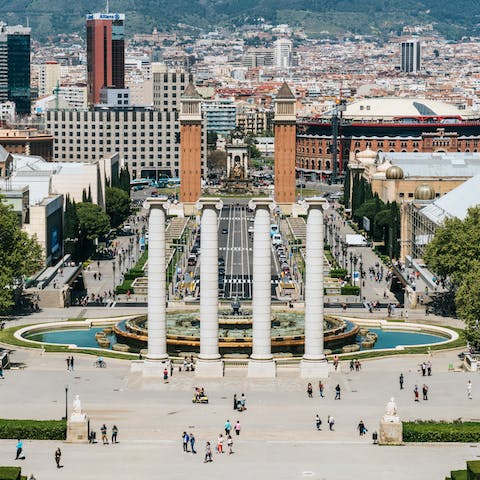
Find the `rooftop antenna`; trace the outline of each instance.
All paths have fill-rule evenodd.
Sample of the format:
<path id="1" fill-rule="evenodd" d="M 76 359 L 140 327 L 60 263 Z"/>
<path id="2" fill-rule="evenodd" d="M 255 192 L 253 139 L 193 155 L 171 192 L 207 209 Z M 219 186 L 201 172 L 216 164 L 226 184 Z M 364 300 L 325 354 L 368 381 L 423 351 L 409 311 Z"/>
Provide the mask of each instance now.
<path id="1" fill-rule="evenodd" d="M 106 12 L 108 15 L 109 11 L 109 0 L 106 0 Z"/>

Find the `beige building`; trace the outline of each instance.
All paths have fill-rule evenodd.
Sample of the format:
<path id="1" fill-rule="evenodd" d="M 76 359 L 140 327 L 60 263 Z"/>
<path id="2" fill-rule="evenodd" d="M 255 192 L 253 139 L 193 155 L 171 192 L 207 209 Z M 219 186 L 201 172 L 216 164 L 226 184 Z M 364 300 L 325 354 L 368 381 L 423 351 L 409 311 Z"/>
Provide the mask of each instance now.
<path id="1" fill-rule="evenodd" d="M 386 203 L 395 201 L 399 204 L 401 212 L 401 260 L 405 260 L 407 256 L 417 257 L 431 238 L 426 236 L 420 237 L 418 233 L 411 233 L 415 230 L 414 223 L 420 221 L 415 212 L 427 203 L 438 201 L 471 178 L 480 174 L 480 153 L 462 152 L 450 153 L 446 152 L 426 153 L 413 152 L 391 153 L 366 150 L 354 155 L 349 164 L 349 171 L 351 176 L 350 199 L 352 194 L 353 182 L 353 175 L 357 173 L 370 183 L 373 193 L 377 193 L 380 199 Z"/>
<path id="2" fill-rule="evenodd" d="M 44 64 L 40 65 L 38 73 L 39 97 L 47 96 L 52 94 L 55 88 L 60 82 L 61 77 L 60 66 L 57 61 L 49 61 Z"/>

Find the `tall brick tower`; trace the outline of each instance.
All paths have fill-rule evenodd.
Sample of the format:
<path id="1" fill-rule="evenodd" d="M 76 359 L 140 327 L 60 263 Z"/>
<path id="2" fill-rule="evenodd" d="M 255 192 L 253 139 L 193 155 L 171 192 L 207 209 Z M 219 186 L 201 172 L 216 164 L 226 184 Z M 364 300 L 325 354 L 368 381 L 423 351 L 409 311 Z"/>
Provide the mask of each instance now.
<path id="1" fill-rule="evenodd" d="M 201 97 L 196 90 L 194 84 L 190 83 L 185 90 L 181 99 L 180 122 L 180 178 L 181 182 L 180 191 L 180 201 L 183 203 L 195 203 L 201 197 L 201 165 L 202 143 L 202 128 Z"/>
<path id="2" fill-rule="evenodd" d="M 276 204 L 293 204 L 295 201 L 295 165 L 296 143 L 296 99 L 286 82 L 284 83 L 278 91 L 275 101 L 275 114 L 274 118 L 275 138 L 275 153 L 274 160 L 275 180 L 274 191 Z"/>

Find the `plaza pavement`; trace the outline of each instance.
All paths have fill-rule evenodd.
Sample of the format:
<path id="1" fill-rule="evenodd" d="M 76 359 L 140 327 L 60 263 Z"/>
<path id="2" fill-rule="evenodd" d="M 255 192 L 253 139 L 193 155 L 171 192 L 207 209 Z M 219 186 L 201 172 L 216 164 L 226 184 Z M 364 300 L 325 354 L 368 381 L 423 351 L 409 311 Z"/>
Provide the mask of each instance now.
<path id="1" fill-rule="evenodd" d="M 224 379 L 199 381 L 189 372 L 176 372 L 166 385 L 159 379 L 145 379 L 130 372 L 129 361 L 107 359 L 107 369 L 96 369 L 93 365 L 94 357 L 75 354 L 75 372 L 66 372 L 65 355 L 20 349 L 14 352 L 13 361 L 26 363 L 26 369 L 6 371 L 6 379 L 0 382 L 1 416 L 5 418 L 60 418 L 65 412 L 65 385 L 69 386 L 70 406 L 74 395 L 78 394 L 97 434 L 102 423 L 118 426 L 120 443 L 116 445 L 73 445 L 60 442 L 25 441 L 26 461 L 14 462 L 15 440 L 0 440 L 0 465 L 21 464 L 27 474 L 33 472 L 38 480 L 57 478 L 73 480 L 99 479 L 184 478 L 208 479 L 226 477 L 230 478 L 293 479 L 307 478 L 335 480 L 348 479 L 442 479 L 453 469 L 464 468 L 466 461 L 480 457 L 478 445 L 411 445 L 396 447 L 379 447 L 371 444 L 371 433 L 376 429 L 389 397 L 395 396 L 401 419 L 479 419 L 480 380 L 476 374 L 448 372 L 449 363 L 458 364 L 457 352 L 434 352 L 430 359 L 433 364 L 433 376 L 423 378 L 417 367 L 427 356 L 401 356 L 365 361 L 361 372 L 350 373 L 346 363 L 326 381 L 326 399 L 319 398 L 317 390 L 318 379 L 312 379 L 315 394 L 313 399 L 306 398 L 306 381 L 299 378 L 298 367 L 280 368 L 275 380 L 247 379 L 245 368 L 228 367 Z M 206 439 L 214 444 L 227 418 L 233 423 L 240 419 L 243 428 L 240 437 L 234 437 L 234 455 L 215 455 L 213 464 L 202 464 Z M 182 453 L 181 435 L 184 430 L 195 433 L 198 456 Z M 429 385 L 430 401 L 414 404 L 412 391 L 415 383 Z M 202 384 L 210 399 L 209 405 L 193 405 L 191 401 L 194 387 Z M 233 393 L 247 395 L 247 412 L 233 412 Z M 56 471 L 53 454 L 57 446 L 61 446 L 65 468 Z M 365 438 L 359 438 L 356 426 L 362 418 L 369 430 Z M 325 421 L 330 413 L 336 418 L 335 432 L 329 432 Z M 338 382 L 342 388 L 342 401 L 333 400 L 333 389 Z M 318 413 L 323 421 L 322 432 L 314 430 L 314 416 Z M 473 383 L 473 400 L 467 400 L 466 384 L 469 378 Z M 400 371 L 405 375 L 405 390 L 399 391 L 398 378 Z"/>

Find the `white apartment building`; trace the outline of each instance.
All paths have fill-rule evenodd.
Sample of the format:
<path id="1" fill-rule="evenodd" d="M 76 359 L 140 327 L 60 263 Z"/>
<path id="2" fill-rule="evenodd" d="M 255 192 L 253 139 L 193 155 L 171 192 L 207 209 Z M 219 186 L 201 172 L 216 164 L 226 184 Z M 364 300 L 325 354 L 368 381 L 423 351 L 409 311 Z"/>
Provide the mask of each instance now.
<path id="1" fill-rule="evenodd" d="M 106 108 L 87 111 L 50 110 L 44 113 L 47 131 L 54 136 L 54 161 L 93 162 L 115 152 L 119 153 L 120 158 L 128 167 L 132 178 L 158 178 L 161 174 L 178 178 L 180 170 L 179 148 L 180 144 L 178 112 L 167 112 L 144 108 L 110 109 Z M 206 157 L 206 129 L 204 129 L 202 162 L 204 166 Z M 205 166 L 201 172 L 205 175 Z"/>
<path id="2" fill-rule="evenodd" d="M 274 42 L 274 66 L 279 69 L 286 69 L 292 66 L 292 41 L 287 38 L 280 38 Z"/>
<path id="3" fill-rule="evenodd" d="M 153 105 L 155 109 L 166 111 L 180 111 L 180 99 L 190 80 L 189 74 L 184 69 L 172 69 L 161 63 L 152 63 L 153 89 Z"/>

